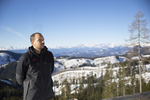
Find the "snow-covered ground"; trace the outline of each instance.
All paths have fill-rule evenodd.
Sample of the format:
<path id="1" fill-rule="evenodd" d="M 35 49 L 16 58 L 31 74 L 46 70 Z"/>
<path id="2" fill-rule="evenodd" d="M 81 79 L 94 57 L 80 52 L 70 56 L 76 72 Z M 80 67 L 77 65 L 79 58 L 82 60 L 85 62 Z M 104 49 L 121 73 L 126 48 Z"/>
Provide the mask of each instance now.
<path id="1" fill-rule="evenodd" d="M 138 61 L 139 57 L 137 56 L 135 56 L 130 59 L 137 59 Z M 141 55 L 142 57 L 146 57 L 146 58 L 150 57 L 150 55 Z"/>
<path id="2" fill-rule="evenodd" d="M 5 68 L 8 64 L 9 63 L 1 65 L 0 66 L 1 69 L 2 67 Z"/>
<path id="3" fill-rule="evenodd" d="M 121 56 L 120 55 L 118 59 L 114 56 L 108 56 L 110 57 L 97 58 L 93 60 L 87 59 L 82 59 L 84 58 L 78 59 L 57 59 L 58 62 L 55 62 L 55 70 L 57 70 L 53 75 L 52 77 L 53 81 L 58 81 L 59 84 L 61 84 L 66 78 L 68 82 L 70 82 L 74 80 L 72 79 L 76 79 L 78 80 L 82 78 L 82 76 L 87 77 L 87 75 L 92 75 L 90 74 L 96 75 L 97 78 L 105 74 L 105 71 L 108 63 L 110 62 L 112 64 L 119 63 L 120 60 L 122 62 L 128 59 L 126 58 Z M 145 65 L 147 72 L 143 73 L 142 72 L 142 76 L 148 83 L 150 80 L 150 64 L 146 65 Z M 64 86 L 55 87 L 57 86 L 53 87 L 56 94 L 57 95 L 61 94 L 61 90 L 63 87 Z M 115 77 L 119 70 L 119 67 L 114 67 L 111 69 L 113 72 L 113 76 Z M 71 85 L 71 91 L 72 93 L 75 92 L 75 88 L 77 89 L 79 88 L 79 84 L 75 85 Z M 126 84 L 131 84 L 130 77 L 125 77 L 126 80 L 128 80 Z M 82 65 L 85 64 L 85 66 L 80 67 L 78 66 Z M 137 74 L 136 73 L 136 78 L 140 77 Z M 114 81 L 118 82 L 118 81 L 117 77 Z M 149 57 L 149 55 L 145 55 L 144 57 Z M 94 67 L 90 66 L 92 65 L 97 65 Z M 88 85 L 84 84 L 84 88 Z M 138 67 L 137 65 L 136 67 Z"/>
<path id="4" fill-rule="evenodd" d="M 58 85 L 59 83 L 60 85 L 66 78 L 69 83 L 72 81 L 73 81 L 73 79 L 77 80 L 82 79 L 82 76 L 84 76 L 86 80 L 87 76 L 88 75 L 92 75 L 90 74 L 96 75 L 97 78 L 105 74 L 105 70 L 107 70 L 100 67 L 84 67 L 82 68 L 81 68 L 73 70 L 67 70 L 58 74 L 52 76 L 53 81 L 58 81 Z M 58 86 L 54 86 L 53 88 L 55 92 L 55 95 L 60 95 L 61 93 L 61 89 L 64 87 L 61 85 L 60 86 L 56 87 Z M 142 73 L 142 76 L 145 80 L 147 84 L 150 80 L 150 72 L 144 72 L 146 73 Z M 75 91 L 75 89 L 79 89 L 80 84 L 79 86 L 79 84 L 74 85 L 76 84 L 72 84 L 70 88 L 71 88 L 71 93 L 74 93 Z M 114 78 L 115 77 L 117 72 L 119 71 L 119 67 L 115 67 L 117 68 L 112 68 L 113 74 Z M 129 77 L 125 77 L 125 80 L 128 80 L 126 84 L 129 84 L 130 86 L 131 82 L 131 78 Z M 150 64 L 148 65 L 146 65 L 147 70 L 149 70 L 150 68 Z M 118 82 L 119 79 L 117 78 L 114 80 L 112 81 Z M 88 87 L 87 86 L 87 84 L 84 84 L 84 88 Z M 138 77 L 137 73 L 135 77 L 138 78 L 139 76 Z M 102 73 L 103 71 L 103 74 Z"/>
<path id="5" fill-rule="evenodd" d="M 12 58 L 9 54 L 5 53 L 0 53 L 0 65 L 6 64 L 11 62 L 16 61 L 16 60 Z"/>
<path id="6" fill-rule="evenodd" d="M 110 56 L 106 57 L 100 58 L 93 59 L 95 60 L 81 58 L 79 59 L 58 59 L 56 60 L 60 61 L 55 63 L 55 67 L 60 69 L 61 67 L 65 67 L 61 69 L 67 68 L 65 69 L 68 69 L 78 67 L 84 66 L 88 66 L 92 65 L 99 66 L 104 65 L 110 62 L 111 64 L 118 63 L 121 61 L 122 62 L 126 60 L 126 58 L 121 56 L 119 56 L 119 60 L 114 56 Z"/>
<path id="7" fill-rule="evenodd" d="M 78 67 L 84 64 L 89 65 L 91 64 L 92 60 L 88 59 L 84 59 L 83 58 L 79 59 L 69 59 L 71 60 L 65 59 L 58 59 L 58 60 L 63 66 L 64 67 L 68 69 Z M 57 65 L 56 64 L 56 66 L 57 66 Z"/>

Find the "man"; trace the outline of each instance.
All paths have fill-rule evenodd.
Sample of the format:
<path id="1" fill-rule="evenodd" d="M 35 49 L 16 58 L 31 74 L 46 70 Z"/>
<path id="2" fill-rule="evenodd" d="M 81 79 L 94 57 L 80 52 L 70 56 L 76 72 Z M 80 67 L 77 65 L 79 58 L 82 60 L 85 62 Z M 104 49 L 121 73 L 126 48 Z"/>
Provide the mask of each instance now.
<path id="1" fill-rule="evenodd" d="M 23 96 L 24 100 L 53 100 L 54 95 L 52 87 L 52 80 L 51 75 L 53 71 L 54 67 L 54 59 L 53 54 L 49 51 L 47 49 L 45 45 L 44 47 L 44 40 L 43 36 L 39 33 L 35 33 L 30 36 L 30 40 L 32 45 L 33 46 L 29 47 L 28 52 L 27 52 L 20 57 L 19 62 L 17 66 L 16 74 L 16 78 L 19 84 L 23 86 L 24 90 Z"/>

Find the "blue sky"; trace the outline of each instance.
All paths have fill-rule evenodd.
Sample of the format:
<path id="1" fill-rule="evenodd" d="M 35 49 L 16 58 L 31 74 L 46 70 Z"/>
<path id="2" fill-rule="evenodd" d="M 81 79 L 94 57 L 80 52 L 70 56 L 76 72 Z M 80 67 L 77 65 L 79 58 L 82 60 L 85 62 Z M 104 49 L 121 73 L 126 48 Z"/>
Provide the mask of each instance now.
<path id="1" fill-rule="evenodd" d="M 30 35 L 35 32 L 39 32 L 42 33 L 45 39 L 45 45 L 50 47 L 51 46 L 60 46 L 64 45 L 64 46 L 84 44 L 89 44 L 110 43 L 124 43 L 125 39 L 129 39 L 130 34 L 127 27 L 131 24 L 134 19 L 134 15 L 140 10 L 145 14 L 144 18 L 149 22 L 147 28 L 150 28 L 150 0 L 0 0 L 0 47 L 12 46 L 15 47 L 26 47 L 30 46 Z"/>

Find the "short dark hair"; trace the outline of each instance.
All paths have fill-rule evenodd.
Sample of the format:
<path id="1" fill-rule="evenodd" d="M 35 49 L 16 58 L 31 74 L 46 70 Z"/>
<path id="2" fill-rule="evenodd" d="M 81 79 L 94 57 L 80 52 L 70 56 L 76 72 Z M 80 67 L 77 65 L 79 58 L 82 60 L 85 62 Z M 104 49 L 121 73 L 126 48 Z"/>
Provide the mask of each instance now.
<path id="1" fill-rule="evenodd" d="M 30 36 L 30 42 L 34 41 L 35 39 L 35 35 L 38 34 L 42 36 L 42 34 L 38 32 L 34 33 Z"/>

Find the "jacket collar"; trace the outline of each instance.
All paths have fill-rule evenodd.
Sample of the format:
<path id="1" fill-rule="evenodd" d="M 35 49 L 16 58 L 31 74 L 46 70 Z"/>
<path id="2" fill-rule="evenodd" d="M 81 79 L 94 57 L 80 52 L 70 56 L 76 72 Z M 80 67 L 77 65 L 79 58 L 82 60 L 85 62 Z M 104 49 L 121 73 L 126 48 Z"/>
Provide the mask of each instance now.
<path id="1" fill-rule="evenodd" d="M 47 50 L 47 49 L 46 45 L 42 50 L 40 54 L 40 56 L 36 53 L 34 47 L 32 46 L 28 48 L 28 52 L 29 52 L 38 57 L 42 59 L 44 56 Z"/>

